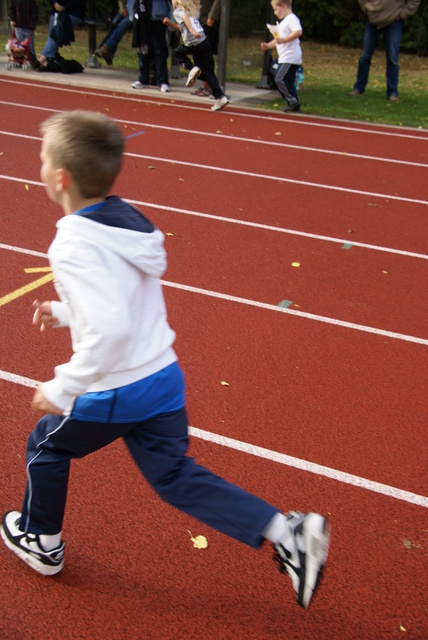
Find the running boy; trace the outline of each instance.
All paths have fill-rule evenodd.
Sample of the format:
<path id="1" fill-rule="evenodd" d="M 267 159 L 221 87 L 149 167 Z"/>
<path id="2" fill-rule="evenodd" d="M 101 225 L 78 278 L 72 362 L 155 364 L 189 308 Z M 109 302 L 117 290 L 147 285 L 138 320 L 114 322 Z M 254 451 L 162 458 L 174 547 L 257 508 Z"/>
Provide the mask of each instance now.
<path id="1" fill-rule="evenodd" d="M 116 196 L 107 196 L 121 167 L 124 141 L 116 122 L 99 113 L 78 111 L 55 114 L 42 124 L 41 176 L 49 196 L 66 214 L 57 221 L 57 232 L 48 252 L 60 301 L 35 302 L 34 324 L 41 328 L 70 326 L 74 353 L 69 362 L 56 367 L 54 378 L 38 387 L 32 401 L 33 410 L 45 412 L 30 436 L 27 447 L 27 486 L 21 512 L 9 511 L 2 517 L 1 534 L 6 546 L 37 572 L 47 576 L 60 572 L 64 565 L 63 521 L 71 459 L 82 457 L 122 437 L 144 477 L 165 501 L 214 528 L 256 549 L 267 539 L 273 543 L 281 569 L 289 573 L 300 605 L 307 608 L 317 587 L 328 553 L 329 527 L 323 515 L 293 512 L 283 515 L 277 508 L 216 476 L 186 455 L 188 440 L 184 379 L 172 346 L 176 335 L 168 324 L 161 280 L 167 265 L 162 233 L 139 211 Z"/>
<path id="2" fill-rule="evenodd" d="M 303 32 L 299 18 L 292 11 L 292 0 L 271 0 L 271 4 L 274 11 L 275 15 L 280 21 L 276 26 L 270 29 L 274 39 L 268 43 L 264 42 L 260 44 L 263 51 L 274 49 L 276 47 L 278 54 L 278 67 L 276 71 L 274 80 L 280 93 L 287 103 L 287 106 L 282 110 L 285 112 L 296 112 L 300 111 L 300 104 L 295 86 L 296 75 L 298 67 L 302 64 L 302 52 L 300 44 L 300 38 Z"/>
<path id="3" fill-rule="evenodd" d="M 209 41 L 199 20 L 200 8 L 199 0 L 172 0 L 174 23 L 166 16 L 163 23 L 176 30 L 181 32 L 183 44 L 174 49 L 174 57 L 181 66 L 189 71 L 186 86 L 191 87 L 199 76 L 202 81 L 209 83 L 215 100 L 212 111 L 220 110 L 230 102 L 223 93 L 215 73 L 215 65 L 213 55 Z M 194 60 L 194 65 L 190 59 L 190 54 Z"/>

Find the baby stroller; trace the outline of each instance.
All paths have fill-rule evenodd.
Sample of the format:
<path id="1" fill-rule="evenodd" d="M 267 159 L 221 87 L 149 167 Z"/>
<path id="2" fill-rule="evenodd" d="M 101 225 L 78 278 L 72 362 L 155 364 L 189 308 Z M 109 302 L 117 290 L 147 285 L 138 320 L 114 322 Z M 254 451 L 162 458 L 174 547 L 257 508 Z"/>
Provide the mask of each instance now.
<path id="1" fill-rule="evenodd" d="M 15 30 L 13 30 L 11 39 L 7 41 L 5 48 L 8 53 L 8 61 L 6 64 L 6 69 L 9 69 L 21 67 L 25 70 L 27 70 L 29 65 L 31 66 L 29 55 L 29 49 L 32 37 L 34 32 L 32 30 L 28 38 L 20 42 L 16 37 Z"/>

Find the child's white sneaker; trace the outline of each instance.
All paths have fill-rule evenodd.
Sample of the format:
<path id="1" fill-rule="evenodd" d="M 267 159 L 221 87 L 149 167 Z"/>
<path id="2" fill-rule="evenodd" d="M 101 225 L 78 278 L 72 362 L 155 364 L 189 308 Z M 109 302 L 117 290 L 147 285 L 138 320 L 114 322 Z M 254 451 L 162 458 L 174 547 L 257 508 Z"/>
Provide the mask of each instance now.
<path id="1" fill-rule="evenodd" d="M 214 104 L 211 108 L 212 111 L 215 111 L 220 110 L 229 103 L 229 99 L 225 96 L 224 95 L 217 99 L 216 99 Z"/>
<path id="2" fill-rule="evenodd" d="M 291 578 L 297 597 L 297 603 L 304 608 L 308 607 L 315 593 L 320 581 L 328 553 L 329 545 L 330 526 L 326 518 L 316 513 L 305 514 L 298 512 L 289 512 L 286 516 L 292 531 L 292 540 L 285 541 L 288 547 L 292 541 L 293 550 L 287 548 L 280 542 L 273 545 L 276 553 L 275 560 L 279 563 L 281 572 L 287 572 Z"/>
<path id="3" fill-rule="evenodd" d="M 48 552 L 43 549 L 40 543 L 39 536 L 35 534 L 22 532 L 19 528 L 21 513 L 16 511 L 10 511 L 3 515 L 1 526 L 1 536 L 6 546 L 33 569 L 38 572 L 44 575 L 53 575 L 61 571 L 64 565 L 64 543 L 61 543 L 59 547 Z"/>
<path id="4" fill-rule="evenodd" d="M 196 80 L 200 75 L 202 73 L 200 68 L 196 66 L 195 66 L 190 70 L 186 83 L 186 87 L 192 87 Z"/>

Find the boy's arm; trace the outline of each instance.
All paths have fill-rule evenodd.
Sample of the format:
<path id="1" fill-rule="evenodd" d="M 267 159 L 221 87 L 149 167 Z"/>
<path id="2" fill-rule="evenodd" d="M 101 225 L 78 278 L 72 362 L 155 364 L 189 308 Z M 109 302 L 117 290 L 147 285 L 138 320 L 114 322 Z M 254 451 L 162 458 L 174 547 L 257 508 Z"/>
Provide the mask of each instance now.
<path id="1" fill-rule="evenodd" d="M 275 48 L 276 46 L 277 41 L 278 40 L 274 39 L 269 42 L 268 43 L 264 42 L 261 43 L 261 49 L 264 51 L 270 50 Z"/>
<path id="2" fill-rule="evenodd" d="M 303 32 L 301 29 L 300 29 L 291 33 L 289 36 L 276 38 L 274 42 L 277 44 L 285 44 L 294 40 L 301 37 Z"/>

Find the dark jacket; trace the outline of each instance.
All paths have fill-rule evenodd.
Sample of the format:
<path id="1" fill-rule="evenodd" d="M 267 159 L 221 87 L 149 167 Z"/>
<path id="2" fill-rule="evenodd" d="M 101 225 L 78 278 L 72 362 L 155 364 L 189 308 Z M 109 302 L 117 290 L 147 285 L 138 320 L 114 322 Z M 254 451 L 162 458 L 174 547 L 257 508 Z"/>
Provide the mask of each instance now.
<path id="1" fill-rule="evenodd" d="M 57 4 L 59 4 L 64 7 L 66 12 L 70 15 L 77 17 L 83 21 L 85 18 L 85 12 L 86 0 L 56 0 Z M 52 7 L 52 14 L 56 12 L 53 5 L 54 5 L 55 0 L 49 0 Z"/>
<path id="2" fill-rule="evenodd" d="M 35 0 L 10 0 L 9 5 L 9 20 L 14 23 L 19 28 L 35 30 L 38 20 L 38 7 Z"/>
<path id="3" fill-rule="evenodd" d="M 134 5 L 133 20 L 133 36 L 132 47 L 137 48 L 143 47 L 149 43 L 150 31 L 151 0 L 136 0 Z"/>

